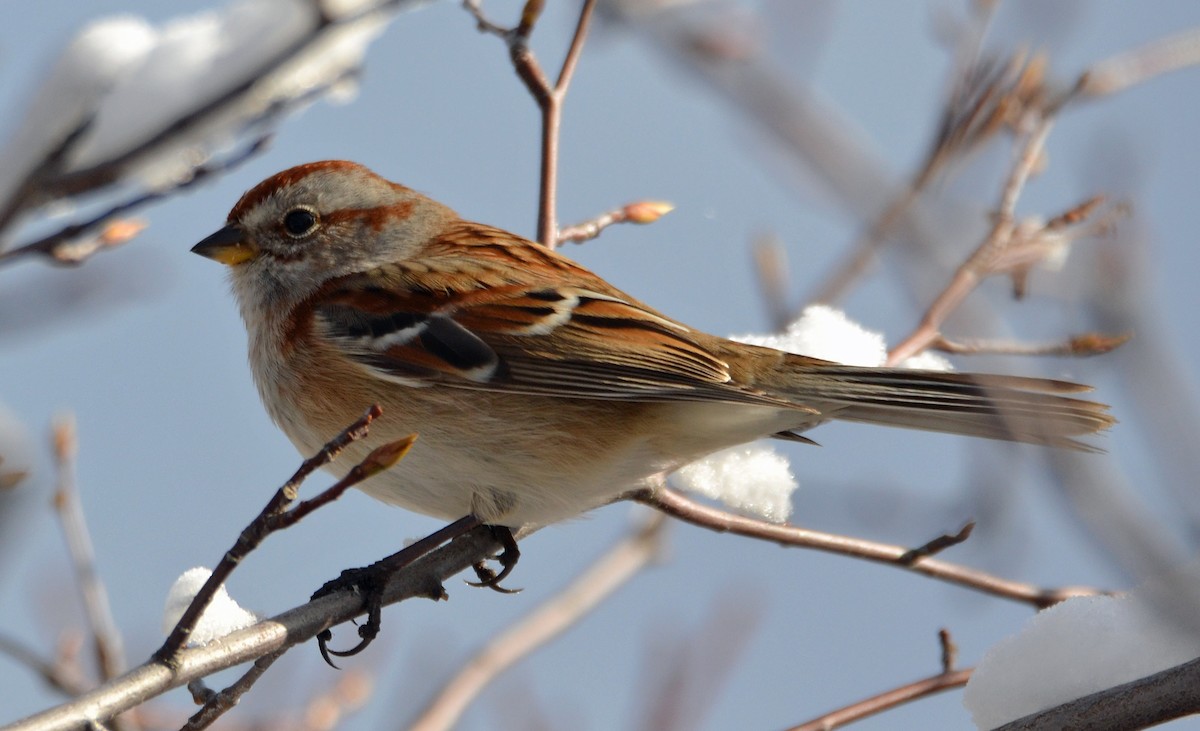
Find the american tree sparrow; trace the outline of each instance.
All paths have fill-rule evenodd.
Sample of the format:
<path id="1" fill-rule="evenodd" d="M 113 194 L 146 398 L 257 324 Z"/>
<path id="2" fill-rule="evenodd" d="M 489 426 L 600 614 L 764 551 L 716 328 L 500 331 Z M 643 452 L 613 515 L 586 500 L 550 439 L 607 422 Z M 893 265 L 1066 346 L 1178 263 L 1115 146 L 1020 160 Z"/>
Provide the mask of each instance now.
<path id="1" fill-rule="evenodd" d="M 661 314 L 565 257 L 512 233 L 466 220 L 436 201 L 348 161 L 324 161 L 294 167 L 266 179 L 241 197 L 223 227 L 191 250 L 230 266 L 233 289 L 248 331 L 250 362 L 257 387 L 270 415 L 300 451 L 310 454 L 372 403 L 381 403 L 387 416 L 331 470 L 342 473 L 376 444 L 416 431 L 420 438 L 400 468 L 365 481 L 363 490 L 384 501 L 445 520 L 472 514 L 485 523 L 513 528 L 555 522 L 601 505 L 716 450 L 766 436 L 792 437 L 830 418 L 1082 449 L 1072 437 L 1094 433 L 1115 423 L 1103 405 L 1062 395 L 1089 390 L 1081 385 L 1046 379 L 847 366 L 732 341 L 694 330 Z"/>

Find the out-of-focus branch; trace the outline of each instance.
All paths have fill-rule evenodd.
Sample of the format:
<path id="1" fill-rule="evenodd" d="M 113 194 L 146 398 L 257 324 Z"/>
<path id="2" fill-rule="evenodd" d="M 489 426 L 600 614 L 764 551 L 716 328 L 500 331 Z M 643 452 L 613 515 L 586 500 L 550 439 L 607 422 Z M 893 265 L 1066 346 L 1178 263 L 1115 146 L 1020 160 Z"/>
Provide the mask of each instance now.
<path id="1" fill-rule="evenodd" d="M 948 284 L 931 303 L 917 328 L 889 352 L 886 365 L 893 366 L 923 351 L 941 336 L 940 326 L 987 277 L 1003 274 L 1012 277 L 1015 296 L 1022 296 L 1032 267 L 1060 252 L 1081 236 L 1107 227 L 1108 217 L 1102 217 L 1098 229 L 1079 225 L 1104 202 L 1101 197 L 1093 197 L 1047 222 L 1030 219 L 1018 221 L 1015 216 L 1015 207 L 1021 191 L 1041 158 L 1045 142 L 1053 125 L 1052 110 L 1048 110 L 1026 137 L 1019 149 L 1013 166 L 1003 186 L 992 229 L 977 248 L 958 268 Z"/>
<path id="2" fill-rule="evenodd" d="M 33 650 L 12 638 L 0 635 L 0 653 L 5 655 L 34 672 L 49 686 L 67 696 L 76 696 L 86 691 L 90 684 L 80 675 L 78 668 L 59 662 L 44 659 Z"/>
<path id="3" fill-rule="evenodd" d="M 78 446 L 73 417 L 67 416 L 58 420 L 53 429 L 53 445 L 58 474 L 58 483 L 53 502 L 61 523 L 91 632 L 94 650 L 100 676 L 104 681 L 115 677 L 125 669 L 125 661 L 122 637 L 113 617 L 105 588 L 96 567 L 95 556 L 83 509 L 74 481 L 74 462 Z"/>
<path id="4" fill-rule="evenodd" d="M 1043 608 L 1075 596 L 1089 596 L 1104 593 L 1097 589 L 1085 587 L 1065 587 L 1049 589 L 1001 578 L 979 570 L 927 557 L 912 561 L 912 549 L 806 529 L 795 526 L 775 524 L 739 516 L 692 501 L 669 488 L 661 487 L 654 490 L 641 490 L 628 497 L 686 522 L 711 530 L 777 543 L 784 546 L 806 548 L 893 566 L 991 595 Z"/>
<path id="5" fill-rule="evenodd" d="M 1200 64 L 1200 28 L 1191 28 L 1178 34 L 1159 39 L 1093 64 L 1082 76 L 1078 84 L 1078 92 L 1084 99 L 1118 93 L 1132 86 L 1173 71 Z"/>
<path id="6" fill-rule="evenodd" d="M 577 577 L 569 586 L 494 638 L 451 679 L 408 727 L 412 731 L 434 731 L 453 727 L 467 707 L 490 682 L 510 667 L 575 624 L 657 557 L 661 547 L 664 518 L 661 514 L 654 514 Z"/>
<path id="7" fill-rule="evenodd" d="M 376 0 L 344 10 L 328 10 L 323 2 L 312 0 L 310 26 L 298 30 L 275 53 L 231 77 L 211 94 L 150 125 L 144 137 L 112 150 L 99 159 L 71 165 L 72 156 L 89 141 L 101 117 L 98 110 L 107 98 L 107 88 L 88 89 L 97 94 L 96 108 L 83 110 L 77 128 L 62 130 L 62 140 L 50 140 L 51 146 L 29 162 L 27 170 L 11 173 L 20 176 L 0 205 L 0 232 L 11 228 L 21 215 L 49 203 L 98 193 L 127 182 L 132 174 L 142 166 L 172 156 L 180 157 L 178 179 L 183 182 L 137 196 L 94 219 L 66 227 L 52 238 L 15 247 L 25 253 L 45 253 L 58 262 L 75 263 L 83 258 L 78 251 L 73 257 L 65 242 L 108 222 L 118 214 L 170 194 L 191 183 L 200 173 L 223 172 L 231 166 L 222 164 L 207 170 L 202 163 L 214 148 L 227 143 L 228 137 L 253 133 L 263 137 L 287 113 L 307 103 L 359 72 L 352 61 L 337 61 L 294 84 L 278 83 L 289 73 L 317 60 L 323 42 L 332 34 L 360 23 L 362 27 L 384 18 L 412 0 Z M 82 241 L 83 249 L 100 250 L 97 242 Z M 248 154 L 259 151 L 258 145 L 250 145 Z M 155 109 L 153 99 L 146 100 L 149 109 Z M 137 100 L 121 99 L 127 105 Z"/>
<path id="8" fill-rule="evenodd" d="M 936 337 L 927 347 L 931 349 L 958 355 L 1001 354 L 1005 355 L 1087 357 L 1108 353 L 1125 344 L 1132 337 L 1132 333 L 1113 336 L 1093 332 L 1073 336 L 1063 342 L 1051 343 L 1026 343 L 1009 341 L 974 339 L 950 340 L 942 336 Z"/>
<path id="9" fill-rule="evenodd" d="M 241 151 L 217 162 L 195 166 L 187 177 L 163 189 L 138 195 L 87 220 L 71 224 L 52 234 L 0 253 L 0 265 L 12 262 L 22 257 L 34 255 L 42 256 L 57 264 L 78 265 L 94 254 L 127 242 L 143 230 L 145 224 L 139 221 L 121 218 L 127 213 L 182 191 L 214 175 L 224 174 L 262 151 L 270 141 L 270 135 L 264 135 L 255 140 Z"/>

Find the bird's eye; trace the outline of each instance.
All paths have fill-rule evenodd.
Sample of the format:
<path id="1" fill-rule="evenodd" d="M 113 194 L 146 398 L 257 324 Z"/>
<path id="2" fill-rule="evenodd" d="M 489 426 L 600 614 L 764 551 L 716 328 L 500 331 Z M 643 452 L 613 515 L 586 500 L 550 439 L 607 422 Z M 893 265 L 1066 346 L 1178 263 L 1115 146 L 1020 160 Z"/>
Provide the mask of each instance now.
<path id="1" fill-rule="evenodd" d="M 283 226 L 288 235 L 296 238 L 300 238 L 312 233 L 317 228 L 318 220 L 316 213 L 312 209 L 300 207 L 290 211 L 283 217 Z"/>

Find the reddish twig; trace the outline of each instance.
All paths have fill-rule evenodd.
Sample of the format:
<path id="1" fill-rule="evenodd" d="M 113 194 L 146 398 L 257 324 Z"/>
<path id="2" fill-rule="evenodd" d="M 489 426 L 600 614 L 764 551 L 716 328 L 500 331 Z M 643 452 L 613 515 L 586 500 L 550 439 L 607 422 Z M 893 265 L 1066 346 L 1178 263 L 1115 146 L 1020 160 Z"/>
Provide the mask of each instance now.
<path id="1" fill-rule="evenodd" d="M 933 539 L 919 547 L 909 550 L 898 559 L 899 563 L 911 566 L 920 560 L 937 554 L 949 548 L 964 542 L 969 538 L 976 525 L 974 521 L 969 521 L 956 534 L 944 534 Z"/>
<path id="2" fill-rule="evenodd" d="M 659 201 L 638 201 L 600 215 L 590 220 L 558 229 L 557 240 L 558 245 L 569 243 L 581 243 L 595 238 L 608 226 L 621 223 L 647 224 L 655 222 L 674 209 L 672 204 Z"/>
<path id="3" fill-rule="evenodd" d="M 910 549 L 903 547 L 756 520 L 736 515 L 692 501 L 670 489 L 659 488 L 654 490 L 641 490 L 629 495 L 630 499 L 648 505 L 686 522 L 708 529 L 776 543 L 784 546 L 807 548 L 893 566 L 987 594 L 1027 604 L 1039 608 L 1047 607 L 1072 597 L 1097 595 L 1105 592 L 1090 587 L 1066 587 L 1049 589 L 1001 578 L 982 571 L 932 558 L 922 558 L 910 564 L 903 562 Z"/>
<path id="4" fill-rule="evenodd" d="M 788 731 L 828 731 L 891 709 L 947 690 L 965 686 L 974 669 L 968 669 L 942 673 L 881 693 L 793 727 Z"/>
<path id="5" fill-rule="evenodd" d="M 479 30 L 497 35 L 506 41 L 515 71 L 525 85 L 541 111 L 542 120 L 539 211 L 538 216 L 538 240 L 550 249 L 557 246 L 559 236 L 557 225 L 556 200 L 558 157 L 562 107 L 588 32 L 595 5 L 595 0 L 584 1 L 572 40 L 564 58 L 557 80 L 552 84 L 528 44 L 528 40 L 543 6 L 543 0 L 527 0 L 519 23 L 515 28 L 506 29 L 486 19 L 480 7 L 480 0 L 464 0 L 464 6 L 475 17 Z"/>
<path id="6" fill-rule="evenodd" d="M 893 366 L 923 351 L 941 337 L 941 325 L 978 286 L 987 277 L 1002 274 L 1012 276 L 1015 296 L 1022 297 L 1029 272 L 1034 265 L 1054 255 L 1080 234 L 1092 232 L 1090 227 L 1073 235 L 1067 229 L 1084 221 L 1103 201 L 1094 196 L 1045 223 L 1030 219 L 1017 221 L 1015 214 L 1017 199 L 1038 162 L 1053 123 L 1052 115 L 1040 118 L 1019 149 L 1014 165 L 1003 186 L 992 229 L 976 249 L 958 268 L 948 284 L 929 306 L 916 329 L 889 352 L 886 365 Z"/>

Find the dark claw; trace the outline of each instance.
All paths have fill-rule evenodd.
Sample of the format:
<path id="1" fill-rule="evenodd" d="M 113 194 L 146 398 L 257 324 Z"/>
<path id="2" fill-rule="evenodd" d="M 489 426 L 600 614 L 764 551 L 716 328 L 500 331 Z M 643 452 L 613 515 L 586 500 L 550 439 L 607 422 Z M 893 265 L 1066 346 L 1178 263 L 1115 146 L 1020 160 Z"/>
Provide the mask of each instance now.
<path id="1" fill-rule="evenodd" d="M 511 594 L 518 593 L 521 589 L 508 589 L 499 585 L 512 571 L 518 562 L 520 555 L 520 551 L 510 529 L 503 526 L 489 526 L 494 536 L 503 545 L 503 550 L 496 558 L 502 568 L 498 574 L 481 562 L 472 566 L 480 582 L 467 582 L 470 586 L 490 588 L 501 593 Z"/>
<path id="2" fill-rule="evenodd" d="M 330 629 L 325 629 L 318 634 L 316 638 L 317 639 L 320 653 L 323 659 L 328 665 L 334 669 L 341 669 L 331 660 L 331 652 L 328 647 L 328 643 L 332 638 L 332 633 Z"/>
<path id="3" fill-rule="evenodd" d="M 348 588 L 363 595 L 363 603 L 367 611 L 367 621 L 358 627 L 359 643 L 349 649 L 340 651 L 328 648 L 328 643 L 332 638 L 332 630 L 326 629 L 317 635 L 319 650 L 323 659 L 333 668 L 339 669 L 330 657 L 349 657 L 357 654 L 366 648 L 378 636 L 381 625 L 383 590 L 383 583 L 377 572 L 369 568 L 347 569 L 336 579 L 326 583 L 312 595 L 314 599 Z"/>

